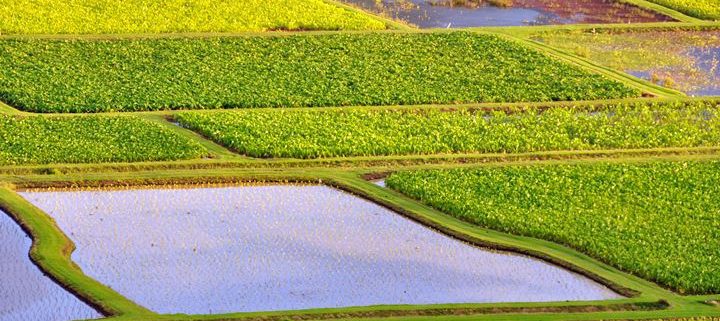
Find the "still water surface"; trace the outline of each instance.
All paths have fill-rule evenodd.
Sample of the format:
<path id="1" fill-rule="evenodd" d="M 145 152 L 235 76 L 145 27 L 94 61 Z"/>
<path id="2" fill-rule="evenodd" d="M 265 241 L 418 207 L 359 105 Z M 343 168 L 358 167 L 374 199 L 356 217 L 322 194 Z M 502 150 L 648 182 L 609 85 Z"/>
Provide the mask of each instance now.
<path id="1" fill-rule="evenodd" d="M 64 321 L 80 319 L 89 319 L 101 317 L 98 313 L 48 278 L 30 261 L 29 254 L 32 241 L 18 225 L 5 213 L 0 210 L 0 321 Z"/>
<path id="2" fill-rule="evenodd" d="M 142 305 L 157 312 L 197 314 L 359 306 L 381 304 L 425 304 L 438 303 L 594 300 L 618 298 L 617 294 L 591 280 L 538 260 L 522 256 L 483 250 L 442 235 L 373 203 L 329 187 L 301 185 L 271 185 L 206 188 L 92 191 L 24 192 L 23 196 L 50 214 L 78 246 L 73 258 L 88 274 Z"/>
<path id="3" fill-rule="evenodd" d="M 461 5 L 462 1 L 452 0 L 342 0 L 345 2 L 372 12 L 410 23 L 421 28 L 457 28 L 487 26 L 508 26 L 547 25 L 585 23 L 633 23 L 675 21 L 672 18 L 629 4 L 614 0 L 515 0 L 507 1 L 508 7 L 493 5 L 486 1 L 469 0 Z"/>

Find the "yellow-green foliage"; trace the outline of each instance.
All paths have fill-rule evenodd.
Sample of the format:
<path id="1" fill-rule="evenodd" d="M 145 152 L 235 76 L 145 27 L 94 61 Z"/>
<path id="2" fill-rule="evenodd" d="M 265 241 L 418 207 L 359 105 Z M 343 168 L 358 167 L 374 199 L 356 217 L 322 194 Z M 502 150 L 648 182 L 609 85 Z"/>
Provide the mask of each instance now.
<path id="1" fill-rule="evenodd" d="M 181 136 L 158 124 L 134 117 L 110 116 L 46 117 L 35 116 L 22 118 L 0 115 L 0 165 L 19 165 L 61 163 L 92 163 L 115 162 L 161 161 L 199 158 L 207 153 L 199 144 Z"/>
<path id="2" fill-rule="evenodd" d="M 657 3 L 698 18 L 710 20 L 720 20 L 720 0 L 648 0 Z"/>
<path id="3" fill-rule="evenodd" d="M 233 32 L 279 30 L 328 30 L 349 29 L 353 30 L 376 29 L 385 29 L 385 23 L 368 15 L 334 5 L 322 0 L 169 0 L 165 1 L 145 0 L 0 0 L 0 34 L 81 34 L 104 33 L 156 33 L 179 32 Z"/>
<path id="4" fill-rule="evenodd" d="M 290 157 L 303 158 L 451 153 L 506 153 L 560 150 L 588 150 L 597 149 L 720 146 L 720 111 L 715 103 L 698 102 L 693 104 L 675 103 L 661 104 L 627 103 L 612 105 L 597 111 L 577 107 L 555 108 L 544 111 L 533 109 L 508 113 L 498 111 L 490 113 L 465 111 L 449 112 L 434 109 L 422 110 L 363 110 L 359 109 L 303 110 L 243 110 L 212 112 L 183 112 L 176 116 L 181 124 L 241 153 L 256 157 Z"/>
<path id="5" fill-rule="evenodd" d="M 720 236 L 720 200 L 717 196 L 720 191 L 720 161 L 702 162 L 656 162 L 643 164 L 601 163 L 567 165 L 489 167 L 473 169 L 463 168 L 447 170 L 425 170 L 392 174 L 386 181 L 387 185 L 453 216 L 489 228 L 509 233 L 543 239 L 570 246 L 621 269 L 662 284 L 683 293 L 717 293 L 720 289 L 720 248 L 716 245 Z"/>
<path id="6" fill-rule="evenodd" d="M 447 103 L 542 101 L 567 101 L 638 97 L 640 92 L 622 83 L 554 59 L 541 53 L 496 36 L 462 32 L 446 33 L 355 33 L 324 35 L 263 36 L 243 37 L 119 40 L 110 41 L 23 39 L 0 41 L 0 99 L 12 106 L 29 111 L 46 112 L 82 112 L 228 108 L 399 105 Z"/>

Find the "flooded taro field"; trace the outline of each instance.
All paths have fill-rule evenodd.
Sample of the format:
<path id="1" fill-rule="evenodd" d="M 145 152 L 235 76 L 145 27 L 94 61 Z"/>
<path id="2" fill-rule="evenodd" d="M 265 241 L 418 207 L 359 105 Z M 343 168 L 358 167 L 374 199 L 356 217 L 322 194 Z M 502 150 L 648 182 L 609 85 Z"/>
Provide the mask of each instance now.
<path id="1" fill-rule="evenodd" d="M 20 227 L 5 213 L 0 210 L 0 265 L 0 321 L 65 321 L 81 319 L 89 319 L 101 317 L 98 313 L 48 278 L 30 261 L 29 254 L 32 241 Z"/>
<path id="2" fill-rule="evenodd" d="M 314 185 L 252 185 L 223 187 L 131 190 L 29 191 L 20 194 L 51 215 L 78 247 L 72 258 L 87 274 L 108 285 L 130 299 L 156 312 L 197 314 L 359 306 L 382 304 L 415 304 L 489 302 L 526 302 L 611 299 L 621 297 L 609 289 L 586 278 L 542 261 L 523 256 L 480 249 L 438 233 L 371 202 L 329 187 Z"/>
<path id="3" fill-rule="evenodd" d="M 513 26 L 602 23 L 637 23 L 675 21 L 671 18 L 627 3 L 613 0 L 456 0 L 342 0 L 351 5 L 423 28 L 457 28 L 487 26 Z"/>
<path id="4" fill-rule="evenodd" d="M 536 40 L 564 49 L 602 64 L 663 86 L 679 90 L 691 96 L 720 96 L 720 29 L 709 31 L 666 31 L 607 33 L 574 32 L 568 33 L 554 33 L 538 36 Z"/>

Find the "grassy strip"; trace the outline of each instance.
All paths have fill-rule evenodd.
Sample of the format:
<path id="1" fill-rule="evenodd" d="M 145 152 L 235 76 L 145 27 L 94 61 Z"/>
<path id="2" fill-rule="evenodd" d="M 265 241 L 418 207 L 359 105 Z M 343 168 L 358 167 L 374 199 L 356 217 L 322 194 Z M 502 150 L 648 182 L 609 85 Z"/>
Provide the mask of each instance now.
<path id="1" fill-rule="evenodd" d="M 565 161 L 595 159 L 612 160 L 634 158 L 675 158 L 679 157 L 701 159 L 711 159 L 720 154 L 720 147 L 708 148 L 675 148 L 578 151 L 566 151 L 507 154 L 443 154 L 422 156 L 348 157 L 303 160 L 299 159 L 265 160 L 247 159 L 240 157 L 233 159 L 209 159 L 165 162 L 111 163 L 103 164 L 61 164 L 18 166 L 0 166 L 0 179 L 17 175 L 32 175 L 94 173 L 105 172 L 146 172 L 168 170 L 205 170 L 228 169 L 269 168 L 282 170 L 300 168 L 379 168 L 398 167 L 407 168 L 430 167 L 485 164 L 493 164 L 497 165 L 543 161 Z"/>
<path id="2" fill-rule="evenodd" d="M 719 238 L 720 222 L 714 214 L 720 210 L 720 202 L 712 196 L 720 191 L 717 182 L 720 177 L 720 161 L 703 162 L 661 162 L 642 164 L 610 164 L 530 166 L 402 172 L 391 175 L 386 181 L 389 186 L 443 211 L 470 222 L 509 233 L 541 238 L 568 245 L 620 268 L 670 287 L 682 293 L 711 293 L 720 291 L 720 251 L 713 241 Z"/>
<path id="3" fill-rule="evenodd" d="M 102 0 L 68 0 L 64 1 L 40 0 L 0 0 L 0 34 L 92 34 L 115 33 L 160 33 L 183 32 L 232 32 L 278 30 L 352 30 L 385 29 L 385 23 L 367 14 L 334 5 L 323 0 L 245 0 L 241 1 L 223 0 L 216 1 L 204 0 L 173 0 L 169 1 L 135 0 L 116 1 Z"/>
<path id="4" fill-rule="evenodd" d="M 21 164 L 78 163 L 131 162 L 146 161 L 164 161 L 197 158 L 207 154 L 200 144 L 181 136 L 158 124 L 134 117 L 114 116 L 86 116 L 55 118 L 37 116 L 29 117 L 4 116 L 0 114 L 0 164 Z"/>
<path id="5" fill-rule="evenodd" d="M 709 20 L 720 20 L 720 0 L 647 0 L 673 9 L 698 18 Z"/>
<path id="6" fill-rule="evenodd" d="M 262 107 L 298 107 L 452 103 L 590 100 L 617 98 L 638 97 L 641 93 L 620 83 L 555 60 L 545 55 L 494 35 L 459 32 L 432 33 L 372 33 L 195 39 L 148 39 L 111 41 L 16 39 L 0 42 L 0 98 L 9 104 L 28 111 L 45 112 L 83 112 Z"/>
<path id="7" fill-rule="evenodd" d="M 203 112 L 181 112 L 175 116 L 180 123 L 238 152 L 255 157 L 276 157 L 309 158 L 352 156 L 373 156 L 454 153 L 522 153 L 543 151 L 720 146 L 720 111 L 716 102 L 706 101 L 664 103 L 618 103 L 595 109 L 584 107 L 557 108 L 544 110 L 535 108 L 485 112 L 465 109 L 449 112 L 436 109 L 374 110 L 246 110 Z"/>
<path id="8" fill-rule="evenodd" d="M 33 239 L 33 245 L 30 251 L 30 257 L 42 270 L 64 287 L 90 305 L 107 315 L 150 316 L 151 312 L 126 299 L 107 287 L 84 275 L 80 269 L 70 261 L 70 256 L 74 249 L 74 245 L 59 229 L 51 218 L 12 191 L 4 187 L 0 187 L 0 208 L 11 215 Z"/>

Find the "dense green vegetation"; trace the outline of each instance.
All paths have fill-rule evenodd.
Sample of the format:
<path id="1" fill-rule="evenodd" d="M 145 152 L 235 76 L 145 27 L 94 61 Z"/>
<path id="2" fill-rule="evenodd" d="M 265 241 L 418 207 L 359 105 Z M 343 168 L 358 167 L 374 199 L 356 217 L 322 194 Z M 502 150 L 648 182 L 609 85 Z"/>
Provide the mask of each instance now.
<path id="1" fill-rule="evenodd" d="M 708 20 L 720 20 L 720 0 L 648 0 L 650 1 L 676 10 L 695 17 Z"/>
<path id="2" fill-rule="evenodd" d="M 642 164 L 594 164 L 502 167 L 475 169 L 428 170 L 394 173 L 386 181 L 389 186 L 445 212 L 482 226 L 510 233 L 546 239 L 576 248 L 620 268 L 676 289 L 683 293 L 720 292 L 720 249 L 717 242 L 720 237 L 720 199 L 716 197 L 720 191 L 720 161 L 706 162 L 661 162 Z"/>
<path id="3" fill-rule="evenodd" d="M 241 153 L 256 157 L 292 157 L 299 158 L 475 152 L 520 152 L 625 148 L 720 146 L 720 110 L 715 102 L 698 102 L 691 103 L 621 103 L 594 110 L 584 107 L 555 108 L 544 110 L 533 108 L 525 110 L 487 112 L 462 110 L 450 112 L 433 109 L 411 109 L 407 110 L 389 109 L 272 110 L 192 111 L 178 113 L 177 118 L 181 124 Z"/>
<path id="4" fill-rule="evenodd" d="M 188 108 L 193 109 L 246 107 L 331 106 L 479 102 L 557 101 L 635 97 L 641 94 L 620 83 L 555 60 L 543 54 L 491 35 L 482 35 L 464 32 L 447 33 L 396 33 L 190 39 L 161 39 L 98 41 L 76 40 L 9 40 L 0 42 L 0 98 L 21 109 L 40 112 L 91 112 L 115 110 L 127 111 Z"/>
<path id="5" fill-rule="evenodd" d="M 109 33 L 156 33 L 179 32 L 231 32 L 277 30 L 326 30 L 349 29 L 384 29 L 386 24 L 368 15 L 339 7 L 322 0 L 244 0 L 240 1 L 226 0 L 173 0 L 167 1 L 135 0 L 112 1 L 108 0 L 0 0 L 0 34 L 86 34 Z"/>
<path id="6" fill-rule="evenodd" d="M 152 161 L 198 158 L 207 153 L 200 145 L 176 134 L 159 124 L 133 117 L 123 117 L 93 116 L 52 118 L 36 117 L 19 118 L 0 115 L 0 164 L 17 164 L 21 165 L 59 163 L 90 163 Z"/>

